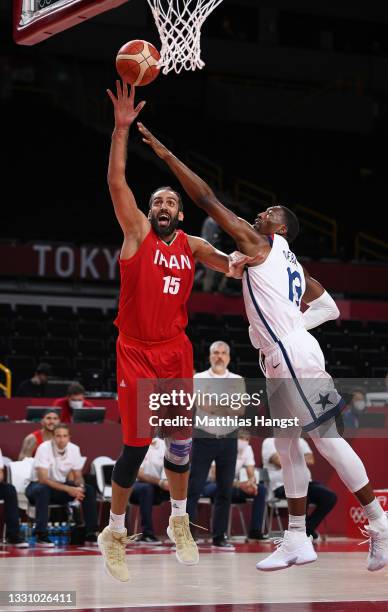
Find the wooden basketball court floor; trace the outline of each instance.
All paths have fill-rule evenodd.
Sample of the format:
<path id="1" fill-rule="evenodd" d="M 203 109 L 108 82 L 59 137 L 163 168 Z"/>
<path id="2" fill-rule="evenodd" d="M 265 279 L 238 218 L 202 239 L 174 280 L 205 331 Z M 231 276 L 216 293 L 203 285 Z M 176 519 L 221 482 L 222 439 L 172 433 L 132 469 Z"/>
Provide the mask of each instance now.
<path id="1" fill-rule="evenodd" d="M 155 547 L 132 545 L 128 547 L 127 558 L 131 573 L 131 582 L 118 583 L 104 573 L 102 559 L 95 547 L 70 547 L 45 550 L 39 549 L 22 550 L 0 547 L 0 591 L 76 591 L 76 604 L 68 607 L 50 605 L 0 606 L 1 611 L 73 609 L 95 612 L 105 610 L 112 612 L 125 612 L 133 609 L 182 612 L 188 609 L 193 612 L 257 611 L 274 612 L 341 612 L 388 611 L 388 567 L 373 573 L 367 571 L 365 565 L 367 545 L 359 546 L 356 540 L 332 539 L 316 547 L 319 554 L 318 562 L 277 572 L 262 573 L 255 570 L 255 564 L 272 550 L 272 544 L 267 542 L 253 545 L 237 544 L 235 552 L 218 552 L 205 544 L 200 546 L 200 564 L 191 568 L 177 563 L 172 546 L 167 544 Z"/>

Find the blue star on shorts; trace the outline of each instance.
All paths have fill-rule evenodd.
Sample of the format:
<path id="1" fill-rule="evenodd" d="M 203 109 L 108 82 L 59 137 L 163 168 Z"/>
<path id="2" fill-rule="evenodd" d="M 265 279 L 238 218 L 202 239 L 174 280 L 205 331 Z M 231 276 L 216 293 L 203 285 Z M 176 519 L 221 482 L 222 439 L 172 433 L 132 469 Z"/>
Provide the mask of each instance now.
<path id="1" fill-rule="evenodd" d="M 330 393 L 323 395 L 320 393 L 319 392 L 319 397 L 320 397 L 319 401 L 316 402 L 316 404 L 321 404 L 324 411 L 328 404 L 332 404 L 334 403 L 330 401 L 329 398 Z"/>

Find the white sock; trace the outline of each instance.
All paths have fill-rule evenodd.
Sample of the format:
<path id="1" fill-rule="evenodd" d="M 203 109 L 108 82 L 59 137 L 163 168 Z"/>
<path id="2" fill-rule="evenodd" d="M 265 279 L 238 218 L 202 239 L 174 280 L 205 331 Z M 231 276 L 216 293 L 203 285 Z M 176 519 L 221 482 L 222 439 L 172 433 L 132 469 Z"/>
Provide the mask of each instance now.
<path id="1" fill-rule="evenodd" d="M 110 512 L 109 525 L 109 529 L 112 531 L 122 533 L 125 531 L 125 513 L 123 514 L 114 514 L 111 510 Z"/>
<path id="2" fill-rule="evenodd" d="M 375 530 L 388 529 L 388 520 L 387 516 L 383 510 L 379 501 L 375 498 L 372 502 L 365 506 L 362 507 L 368 519 L 370 526 Z"/>
<path id="3" fill-rule="evenodd" d="M 171 498 L 171 516 L 183 516 L 186 514 L 186 510 L 187 498 L 182 500 L 175 500 Z"/>
<path id="4" fill-rule="evenodd" d="M 288 530 L 292 532 L 297 532 L 306 533 L 306 515 L 302 515 L 298 516 L 289 514 L 289 519 Z"/>

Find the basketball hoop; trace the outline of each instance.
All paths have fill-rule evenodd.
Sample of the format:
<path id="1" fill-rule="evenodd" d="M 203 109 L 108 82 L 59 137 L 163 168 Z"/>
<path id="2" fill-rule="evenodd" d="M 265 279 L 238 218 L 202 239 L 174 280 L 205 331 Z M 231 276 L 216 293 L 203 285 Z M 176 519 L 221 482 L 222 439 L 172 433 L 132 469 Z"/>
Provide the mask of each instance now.
<path id="1" fill-rule="evenodd" d="M 151 8 L 156 25 L 161 39 L 162 47 L 160 52 L 161 58 L 158 64 L 164 75 L 173 70 L 179 74 L 183 69 L 188 70 L 202 69 L 205 64 L 201 59 L 201 49 L 200 45 L 201 33 L 201 27 L 208 16 L 223 0 L 147 0 Z"/>

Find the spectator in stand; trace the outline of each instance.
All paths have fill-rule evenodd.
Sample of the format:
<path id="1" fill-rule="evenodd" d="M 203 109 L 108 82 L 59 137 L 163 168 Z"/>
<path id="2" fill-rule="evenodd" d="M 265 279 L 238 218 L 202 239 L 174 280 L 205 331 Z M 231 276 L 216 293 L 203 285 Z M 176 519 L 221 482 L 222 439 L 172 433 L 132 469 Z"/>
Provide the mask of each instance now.
<path id="1" fill-rule="evenodd" d="M 222 38 L 227 39 L 232 39 L 236 40 L 237 39 L 237 35 L 235 31 L 233 29 L 231 16 L 225 15 L 222 20 L 221 25 L 221 31 L 220 33 Z"/>
<path id="2" fill-rule="evenodd" d="M 70 423 L 72 420 L 72 413 L 74 408 L 87 408 L 94 407 L 93 403 L 85 399 L 85 389 L 79 382 L 72 382 L 67 389 L 67 396 L 55 400 L 53 404 L 54 407 L 61 407 L 61 412 L 60 419 L 62 423 Z"/>
<path id="3" fill-rule="evenodd" d="M 268 536 L 264 534 L 262 530 L 265 507 L 266 489 L 262 483 L 257 484 L 255 472 L 255 462 L 253 450 L 249 442 L 250 438 L 249 432 L 241 430 L 238 436 L 238 447 L 235 474 L 235 478 L 233 485 L 231 503 L 244 503 L 248 499 L 253 499 L 251 511 L 251 517 L 250 528 L 247 539 L 248 543 L 266 539 Z M 214 498 L 217 491 L 215 462 L 213 462 L 208 481 L 203 490 L 203 496 L 206 497 Z M 242 468 L 245 468 L 247 478 L 241 481 L 240 474 Z"/>
<path id="4" fill-rule="evenodd" d="M 97 517 L 96 494 L 95 490 L 91 485 L 85 484 L 81 472 L 84 462 L 78 446 L 70 442 L 70 433 L 68 424 L 60 423 L 55 426 L 53 440 L 44 442 L 38 448 L 34 459 L 32 477 L 31 481 L 26 489 L 26 494 L 29 500 L 36 508 L 36 545 L 40 547 L 52 547 L 53 543 L 48 538 L 47 526 L 50 503 L 59 504 L 65 504 L 77 499 L 82 505 L 86 529 L 86 541 L 90 543 L 97 543 L 97 537 L 96 533 L 98 522 Z"/>
<path id="5" fill-rule="evenodd" d="M 215 290 L 218 283 L 223 274 L 199 264 L 197 264 L 195 278 L 196 282 L 201 281 L 203 291 L 208 292 Z M 207 217 L 204 221 L 201 230 L 201 237 L 216 248 L 220 248 L 219 242 L 220 238 L 221 230 L 218 224 L 211 217 Z"/>
<path id="6" fill-rule="evenodd" d="M 157 505 L 170 499 L 169 486 L 164 469 L 164 464 L 165 444 L 163 440 L 158 438 L 154 438 L 148 450 L 144 460 L 139 470 L 137 480 L 134 484 L 130 499 L 130 503 L 139 505 L 140 509 L 142 524 L 142 533 L 138 541 L 147 544 L 161 544 L 160 540 L 154 534 L 152 518 L 152 511 L 153 505 Z"/>
<path id="7" fill-rule="evenodd" d="M 319 525 L 325 517 L 333 508 L 337 501 L 337 496 L 335 493 L 319 482 L 311 480 L 311 473 L 309 469 L 315 462 L 313 453 L 310 446 L 304 438 L 300 438 L 299 443 L 305 458 L 306 466 L 310 479 L 307 495 L 307 506 L 310 503 L 315 505 L 315 509 L 306 519 L 306 531 L 308 536 L 312 536 L 314 541 L 318 542 L 320 538 L 319 534 L 316 530 Z M 263 441 L 262 448 L 262 457 L 263 467 L 268 470 L 271 490 L 276 498 L 282 499 L 286 498 L 284 486 L 283 473 L 281 466 L 279 453 L 276 450 L 274 438 L 267 438 Z"/>
<path id="8" fill-rule="evenodd" d="M 46 363 L 40 363 L 37 367 L 33 377 L 29 379 L 22 381 L 19 386 L 15 395 L 21 397 L 44 397 L 47 381 L 51 373 L 51 368 L 50 364 Z"/>
<path id="9" fill-rule="evenodd" d="M 352 428 L 359 428 L 359 417 L 366 409 L 366 398 L 364 392 L 361 390 L 354 390 L 351 397 L 350 401 L 344 410 L 342 414 L 343 422 L 345 427 Z"/>
<path id="10" fill-rule="evenodd" d="M 20 534 L 19 510 L 16 490 L 13 485 L 4 482 L 4 464 L 2 454 L 0 448 L 0 500 L 4 500 L 6 532 L 6 540 L 7 544 L 20 548 L 24 548 L 28 547 L 28 544 Z"/>
<path id="11" fill-rule="evenodd" d="M 54 435 L 54 428 L 60 421 L 58 414 L 56 412 L 49 408 L 43 414 L 41 421 L 41 429 L 34 431 L 26 436 L 23 441 L 21 450 L 18 459 L 22 460 L 27 457 L 34 457 L 37 449 L 40 444 L 46 441 L 52 440 Z"/>

